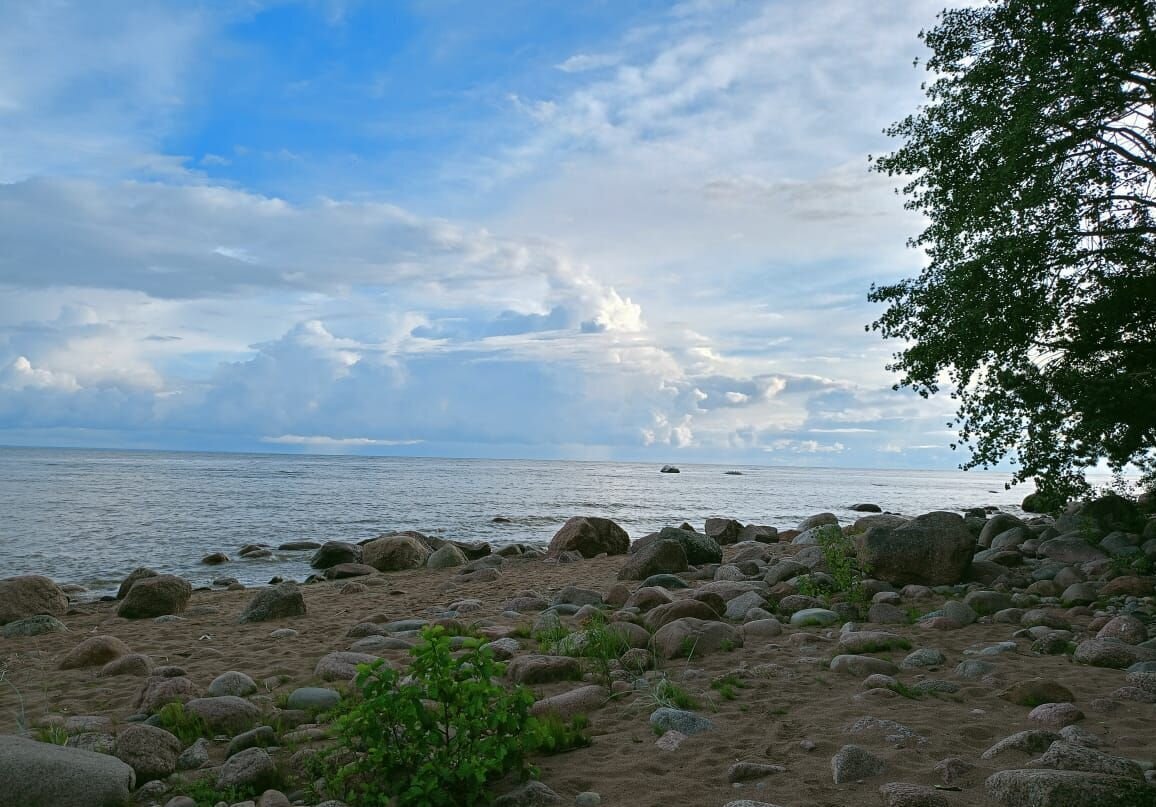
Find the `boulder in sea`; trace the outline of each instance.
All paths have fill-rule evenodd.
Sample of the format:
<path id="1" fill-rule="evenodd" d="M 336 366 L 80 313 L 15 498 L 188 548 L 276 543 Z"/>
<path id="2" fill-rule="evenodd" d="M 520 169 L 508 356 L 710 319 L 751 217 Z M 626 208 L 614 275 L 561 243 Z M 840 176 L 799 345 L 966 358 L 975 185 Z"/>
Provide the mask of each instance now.
<path id="1" fill-rule="evenodd" d="M 592 558 L 600 554 L 619 555 L 627 553 L 630 543 L 629 537 L 625 530 L 612 520 L 599 517 L 579 517 L 571 517 L 554 535 L 548 547 L 548 554 L 554 556 L 570 551 L 577 551 L 585 558 Z"/>
<path id="2" fill-rule="evenodd" d="M 870 569 L 873 576 L 899 586 L 910 584 L 934 585 L 953 585 L 963 580 L 971 564 L 976 544 L 962 517 L 955 513 L 933 512 L 917 517 L 897 527 L 875 526 L 856 538 L 858 560 L 865 567 Z"/>
<path id="3" fill-rule="evenodd" d="M 141 579 L 133 584 L 118 609 L 118 615 L 124 618 L 132 619 L 149 618 L 180 613 L 184 610 L 192 593 L 192 587 L 185 579 L 172 575 L 158 575 Z"/>
<path id="4" fill-rule="evenodd" d="M 856 512 L 875 513 L 881 513 L 882 509 L 879 505 L 872 503 L 857 503 L 850 506 L 849 509 Z"/>
<path id="5" fill-rule="evenodd" d="M 261 590 L 250 601 L 238 619 L 238 623 L 251 623 L 306 615 L 306 608 L 303 595 L 294 581 L 285 581 L 274 587 Z"/>
<path id="6" fill-rule="evenodd" d="M 26 739 L 16 736 L 0 735 L 0 788 L 4 804 L 23 807 L 88 807 L 92 805 L 128 804 L 131 792 L 135 787 L 136 775 L 130 766 L 110 755 Z"/>
<path id="7" fill-rule="evenodd" d="M 826 525 L 838 526 L 838 519 L 833 513 L 827 512 L 817 513 L 802 520 L 796 528 L 801 532 L 817 527 L 828 526 Z"/>
<path id="8" fill-rule="evenodd" d="M 116 600 L 123 600 L 136 582 L 145 578 L 158 576 L 160 574 L 152 569 L 145 567 L 138 567 L 128 574 L 121 583 L 118 589 L 116 596 Z"/>
<path id="9" fill-rule="evenodd" d="M 362 563 L 363 550 L 361 546 L 339 541 L 329 541 L 324 544 L 315 552 L 310 561 L 311 567 L 315 569 L 325 569 L 343 563 Z"/>
<path id="10" fill-rule="evenodd" d="M 225 553 L 219 552 L 214 552 L 205 556 L 201 559 L 201 563 L 207 565 L 218 565 L 229 562 L 230 558 Z"/>
<path id="11" fill-rule="evenodd" d="M 49 578 L 38 575 L 23 575 L 0 580 L 0 625 L 26 618 L 40 615 L 63 616 L 68 610 L 68 599 L 62 590 Z"/>
<path id="12" fill-rule="evenodd" d="M 378 537 L 363 546 L 363 562 L 379 571 L 388 572 L 420 568 L 425 564 L 431 553 L 430 549 L 418 535 L 413 533 L 397 533 Z"/>
<path id="13" fill-rule="evenodd" d="M 675 466 L 667 464 L 662 466 L 659 473 L 674 474 L 680 473 L 680 469 Z"/>

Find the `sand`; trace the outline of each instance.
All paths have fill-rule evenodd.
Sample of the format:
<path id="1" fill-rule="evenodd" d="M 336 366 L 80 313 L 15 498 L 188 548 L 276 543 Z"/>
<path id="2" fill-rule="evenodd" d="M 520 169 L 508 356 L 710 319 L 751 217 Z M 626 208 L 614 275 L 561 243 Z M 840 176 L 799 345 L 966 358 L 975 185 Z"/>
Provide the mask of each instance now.
<path id="1" fill-rule="evenodd" d="M 660 750 L 647 719 L 653 707 L 642 695 L 627 695 L 590 714 L 591 747 L 537 760 L 542 780 L 571 804 L 580 791 L 598 791 L 604 805 L 721 805 L 744 798 L 787 806 L 879 803 L 878 787 L 886 782 L 944 783 L 934 765 L 956 755 L 977 766 L 956 791 L 943 793 L 953 805 L 987 804 L 983 780 L 993 770 L 1022 767 L 1032 756 L 1014 752 L 988 762 L 979 755 L 1002 737 L 1030 727 L 1029 709 L 998 698 L 999 685 L 1042 676 L 1069 687 L 1087 718 L 1080 725 L 1102 738 L 1107 753 L 1146 760 L 1156 756 L 1155 705 L 1132 702 L 1099 702 L 1125 683 L 1123 671 L 1075 665 L 1067 656 L 1035 656 L 1021 638 L 1018 651 L 987 659 L 996 665 L 998 684 L 960 681 L 951 672 L 969 648 L 1011 639 L 1015 625 L 979 624 L 943 632 L 915 626 L 879 626 L 910 638 L 914 648 L 936 647 L 948 656 L 942 669 L 899 672 L 898 679 L 911 686 L 926 676 L 962 684 L 958 695 L 920 698 L 864 696 L 860 678 L 827 670 L 839 628 L 786 628 L 780 637 L 747 640 L 744 647 L 693 659 L 661 662 L 661 670 L 700 700 L 700 712 L 714 722 L 715 730 L 688 738 L 674 751 Z M 499 615 L 502 603 L 521 592 L 534 591 L 548 598 L 568 583 L 605 592 L 616 582 L 621 556 L 560 564 L 539 559 L 511 561 L 498 581 L 463 584 L 452 569 L 397 572 L 360 580 L 371 584 L 366 592 L 341 593 L 347 581 L 303 586 L 308 612 L 304 617 L 242 625 L 235 620 L 254 592 L 196 591 L 181 621 L 161 623 L 120 619 L 111 603 L 79 604 L 63 620 L 69 633 L 0 640 L 0 662 L 8 659 L 7 680 L 23 693 L 25 713 L 36 722 L 50 715 L 107 715 L 117 722 L 134 713 L 133 701 L 144 679 L 129 676 L 98 678 L 96 668 L 61 671 L 59 660 L 81 640 L 94 635 L 114 635 L 158 664 L 179 665 L 202 688 L 224 671 L 238 670 L 255 679 L 270 707 L 279 694 L 318 682 L 312 673 L 317 660 L 328 652 L 350 648 L 347 632 L 354 624 L 438 615 L 450 602 L 467 597 L 481 599 L 484 607 L 463 620 L 489 619 L 511 627 L 519 622 Z M 887 762 L 885 772 L 860 783 L 833 785 L 829 759 L 850 741 L 866 747 Z M 863 716 L 899 721 L 922 737 L 897 747 L 880 738 L 849 736 L 847 726 Z M 777 764 L 786 769 L 761 781 L 738 785 L 728 782 L 728 768 L 738 760 Z M 16 732 L 19 701 L 12 687 L 0 684 L 0 733 Z M 731 701 L 710 687 L 712 680 L 732 672 L 742 684 Z M 1084 608 L 1071 618 L 1080 639 L 1092 615 Z M 541 697 L 581 685 L 573 682 L 533 688 Z M 269 633 L 285 626 L 300 632 L 295 638 L 273 639 Z M 898 662 L 906 651 L 874 654 Z M 791 554 L 793 546 L 771 545 L 774 553 Z M 405 651 L 381 654 L 404 664 Z M 925 612 L 937 603 L 916 603 Z"/>

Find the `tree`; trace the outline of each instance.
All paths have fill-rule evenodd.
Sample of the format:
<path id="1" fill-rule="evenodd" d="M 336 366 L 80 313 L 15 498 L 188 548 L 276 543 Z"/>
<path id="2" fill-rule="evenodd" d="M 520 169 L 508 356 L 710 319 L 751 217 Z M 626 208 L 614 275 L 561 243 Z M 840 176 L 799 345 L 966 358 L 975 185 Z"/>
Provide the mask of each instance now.
<path id="1" fill-rule="evenodd" d="M 930 223 L 909 245 L 926 251 L 927 263 L 919 277 L 872 288 L 868 299 L 890 306 L 869 328 L 905 343 L 888 368 L 901 373 L 899 384 L 927 397 L 945 388 L 959 404 L 951 425 L 972 456 L 961 468 L 989 467 L 1005 459 L 1013 465 L 1012 484 L 1034 477 L 1041 490 L 1064 497 L 1087 491 L 1084 471 L 1104 460 L 1116 471 L 1131 464 L 1156 477 L 1156 122 L 1152 98 L 1156 80 L 1156 0 L 990 0 L 986 6 L 941 12 L 934 28 L 919 35 L 931 52 L 925 105 L 884 132 L 905 142 L 896 152 L 872 160 L 873 170 L 904 178 L 905 207 L 923 214 Z"/>

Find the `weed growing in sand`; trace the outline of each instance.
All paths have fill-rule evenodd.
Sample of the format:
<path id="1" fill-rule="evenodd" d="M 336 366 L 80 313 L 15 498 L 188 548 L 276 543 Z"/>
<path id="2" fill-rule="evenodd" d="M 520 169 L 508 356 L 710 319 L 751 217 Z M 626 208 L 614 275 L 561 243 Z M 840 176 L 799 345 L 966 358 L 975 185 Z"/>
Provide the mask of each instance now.
<path id="1" fill-rule="evenodd" d="M 904 698 L 915 700 L 923 698 L 923 693 L 910 687 L 902 682 L 897 681 L 893 684 L 889 684 L 887 688 Z"/>
<path id="2" fill-rule="evenodd" d="M 642 699 L 644 703 L 648 703 L 656 707 L 664 707 L 691 710 L 698 708 L 698 701 L 688 692 L 674 683 L 664 676 L 656 680 L 649 688 Z"/>
<path id="3" fill-rule="evenodd" d="M 61 726 L 44 726 L 36 730 L 36 739 L 40 742 L 62 746 L 67 744 L 69 736 L 66 730 Z"/>
<path id="4" fill-rule="evenodd" d="M 18 656 L 6 656 L 0 663 L 0 683 L 6 684 L 15 693 L 18 703 L 17 723 L 21 729 L 26 730 L 28 725 L 24 696 L 22 692 L 11 680 L 9 676 Z"/>
<path id="5" fill-rule="evenodd" d="M 528 713 L 534 696 L 522 687 L 509 691 L 495 681 L 504 669 L 477 640 L 468 640 L 463 654 L 453 655 L 450 641 L 441 628 L 429 626 L 421 631 L 422 642 L 411 651 L 414 657 L 406 676 L 380 661 L 360 667 L 355 681 L 363 698 L 336 722 L 337 736 L 346 753 L 335 753 L 331 759 L 341 761 L 328 782 L 334 795 L 361 805 L 412 807 L 471 807 L 488 801 L 487 784 L 508 771 L 526 770 L 525 755 L 536 748 L 535 722 Z"/>
<path id="6" fill-rule="evenodd" d="M 746 685 L 739 676 L 733 673 L 730 673 L 714 679 L 711 683 L 711 688 L 718 692 L 719 696 L 725 700 L 733 700 L 737 698 L 737 689 L 745 688 Z"/>
<path id="7" fill-rule="evenodd" d="M 680 643 L 678 656 L 686 658 L 688 662 L 692 660 L 698 641 L 696 637 L 686 636 Z"/>
<path id="8" fill-rule="evenodd" d="M 572 634 L 574 638 L 582 637 L 572 649 L 574 655 L 590 659 L 596 668 L 596 673 L 603 685 L 609 687 L 612 682 L 612 672 L 622 654 L 629 649 L 629 645 L 620 633 L 611 630 L 605 616 L 599 612 L 592 616 L 581 634 Z"/>
<path id="9" fill-rule="evenodd" d="M 547 754 L 555 754 L 590 746 L 592 741 L 585 732 L 588 726 L 588 718 L 584 715 L 575 715 L 568 723 L 553 713 L 533 721 L 533 729 L 535 750 Z"/>
<path id="10" fill-rule="evenodd" d="M 179 739 L 187 746 L 199 738 L 212 736 L 205 722 L 198 716 L 188 712 L 182 703 L 169 703 L 162 707 L 156 715 L 158 726 L 168 731 Z"/>
<path id="11" fill-rule="evenodd" d="M 193 781 L 186 785 L 178 786 L 175 790 L 194 801 L 198 807 L 213 807 L 222 802 L 232 804 L 256 797 L 261 791 L 254 788 L 231 787 L 222 789 L 215 786 L 215 777 L 208 776 Z"/>

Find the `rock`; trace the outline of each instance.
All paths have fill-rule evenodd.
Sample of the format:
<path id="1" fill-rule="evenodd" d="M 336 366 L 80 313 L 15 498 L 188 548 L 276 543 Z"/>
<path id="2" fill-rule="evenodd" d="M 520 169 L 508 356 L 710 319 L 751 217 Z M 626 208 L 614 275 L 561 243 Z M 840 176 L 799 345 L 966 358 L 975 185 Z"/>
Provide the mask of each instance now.
<path id="1" fill-rule="evenodd" d="M 720 619 L 721 615 L 715 608 L 705 602 L 694 599 L 684 599 L 657 606 L 648 612 L 644 620 L 645 625 L 652 631 L 656 631 L 668 624 L 676 620 L 689 617 L 701 620 L 716 621 Z"/>
<path id="2" fill-rule="evenodd" d="M 873 527 L 856 539 L 858 561 L 872 570 L 873 576 L 899 586 L 915 583 L 932 586 L 939 585 L 953 585 L 963 580 L 968 571 L 975 548 L 975 541 L 958 513 L 934 512 L 922 515 L 899 527 Z"/>
<path id="3" fill-rule="evenodd" d="M 1065 503 L 1056 498 L 1040 492 L 1035 492 L 1025 496 L 1021 504 L 1021 509 L 1028 513 L 1049 513 L 1059 511 Z"/>
<path id="4" fill-rule="evenodd" d="M 845 630 L 839 635 L 838 644 L 840 651 L 849 654 L 860 654 L 894 650 L 908 650 L 911 646 L 910 641 L 899 635 L 885 631 L 851 631 Z"/>
<path id="5" fill-rule="evenodd" d="M 690 564 L 699 565 L 721 563 L 723 554 L 720 544 L 713 538 L 689 528 L 666 527 L 656 533 L 649 534 L 635 541 L 630 548 L 631 555 L 638 553 L 654 542 L 669 540 L 677 541 L 682 547 Z"/>
<path id="6" fill-rule="evenodd" d="M 319 549 L 322 545 L 318 542 L 305 540 L 306 541 L 294 541 L 282 543 L 277 547 L 279 551 L 302 551 Z"/>
<path id="7" fill-rule="evenodd" d="M 530 781 L 496 798 L 494 802 L 494 807 L 546 807 L 563 804 L 563 799 L 546 785 L 539 781 Z"/>
<path id="8" fill-rule="evenodd" d="M 115 756 L 127 764 L 134 770 L 138 784 L 165 778 L 176 770 L 176 762 L 182 750 L 182 745 L 179 739 L 163 729 L 142 723 L 127 726 L 116 737 Z"/>
<path id="9" fill-rule="evenodd" d="M 315 675 L 325 681 L 351 681 L 356 677 L 358 664 L 371 664 L 379 659 L 378 657 L 362 653 L 346 651 L 338 651 L 329 653 L 318 660 L 314 670 Z"/>
<path id="10" fill-rule="evenodd" d="M 538 654 L 529 654 L 515 657 L 508 664 L 506 674 L 515 684 L 537 684 L 580 679 L 582 672 L 581 664 L 578 659 L 564 656 L 554 656 Z"/>
<path id="11" fill-rule="evenodd" d="M 869 623 L 880 624 L 899 625 L 908 624 L 911 620 L 907 611 L 895 605 L 884 603 L 875 603 L 869 609 L 867 619 Z"/>
<path id="12" fill-rule="evenodd" d="M 999 697 L 1012 703 L 1022 706 L 1035 707 L 1042 704 L 1057 703 L 1072 703 L 1075 699 L 1073 693 L 1066 687 L 1054 681 L 1042 678 L 1035 678 L 1019 682 L 999 693 Z"/>
<path id="13" fill-rule="evenodd" d="M 207 565 L 218 565 L 230 562 L 230 559 L 225 553 L 219 552 L 215 552 L 202 557 L 200 563 Z"/>
<path id="14" fill-rule="evenodd" d="M 650 543 L 630 556 L 618 573 L 618 580 L 643 580 L 656 574 L 687 571 L 688 563 L 685 550 L 680 542 L 673 540 L 661 540 Z"/>
<path id="15" fill-rule="evenodd" d="M 1125 575 L 1111 580 L 1105 583 L 1099 592 L 1102 597 L 1122 596 L 1151 596 L 1154 591 L 1154 581 L 1150 578 L 1131 575 Z"/>
<path id="16" fill-rule="evenodd" d="M 680 657 L 696 657 L 730 648 L 741 647 L 743 643 L 742 637 L 735 628 L 725 623 L 688 617 L 684 617 L 670 622 L 655 632 L 652 641 L 654 654 L 669 659 Z"/>
<path id="17" fill-rule="evenodd" d="M 989 760 L 1010 751 L 1017 751 L 1025 753 L 1038 753 L 1044 751 L 1054 742 L 1061 739 L 1059 734 L 1046 730 L 1034 729 L 1019 732 L 1004 738 L 986 750 L 980 757 L 985 760 Z"/>
<path id="18" fill-rule="evenodd" d="M 1092 583 L 1081 582 L 1077 582 L 1065 588 L 1060 597 L 1062 604 L 1066 607 L 1070 607 L 1076 605 L 1088 605 L 1096 601 L 1098 594 L 1098 586 Z"/>
<path id="19" fill-rule="evenodd" d="M 1058 729 L 1084 719 L 1084 715 L 1080 709 L 1073 704 L 1065 702 L 1066 703 L 1045 703 L 1034 708 L 1028 715 L 1029 720 L 1050 729 Z"/>
<path id="20" fill-rule="evenodd" d="M 1062 805 L 1074 807 L 1097 807 L 1102 804 L 1117 807 L 1151 807 L 1155 791 L 1151 786 L 1133 779 L 1085 772 L 1026 769 L 1000 771 L 987 778 L 985 785 L 989 799 L 996 804 L 1006 807 L 1058 807 Z"/>
<path id="21" fill-rule="evenodd" d="M 827 512 L 817 513 L 802 520 L 797 526 L 798 532 L 803 532 L 816 527 L 829 526 L 838 526 L 838 519 L 833 513 Z"/>
<path id="22" fill-rule="evenodd" d="M 764 582 L 769 585 L 773 586 L 781 582 L 795 578 L 810 571 L 808 567 L 803 564 L 791 559 L 784 559 L 771 566 L 764 577 Z"/>
<path id="23" fill-rule="evenodd" d="M 961 783 L 966 781 L 970 774 L 975 768 L 973 764 L 959 757 L 947 757 L 937 763 L 934 767 L 935 772 L 939 774 L 944 784 L 950 787 L 957 786 Z"/>
<path id="24" fill-rule="evenodd" d="M 208 741 L 204 738 L 199 738 L 177 758 L 176 764 L 177 770 L 196 770 L 208 764 L 210 760 Z"/>
<path id="25" fill-rule="evenodd" d="M 252 728 L 260 718 L 261 714 L 257 706 L 242 698 L 234 696 L 216 696 L 218 697 L 195 698 L 185 703 L 185 712 L 203 721 L 210 731 L 225 733 L 234 735 Z"/>
<path id="26" fill-rule="evenodd" d="M 969 592 L 964 598 L 963 604 L 971 608 L 974 613 L 980 615 L 989 615 L 1012 607 L 1012 597 L 1004 592 L 982 590 Z"/>
<path id="27" fill-rule="evenodd" d="M 531 714 L 537 716 L 548 714 L 554 714 L 566 721 L 579 714 L 587 714 L 601 707 L 607 703 L 610 693 L 605 687 L 594 685 L 589 685 L 538 700 L 532 705 Z"/>
<path id="28" fill-rule="evenodd" d="M 917 669 L 941 666 L 946 663 L 946 657 L 940 650 L 932 648 L 922 648 L 912 652 L 901 661 L 900 666 L 901 669 Z"/>
<path id="29" fill-rule="evenodd" d="M 992 515 L 984 524 L 977 538 L 977 543 L 983 547 L 991 547 L 995 537 L 1010 530 L 1025 527 L 1024 522 L 1019 518 L 1011 514 L 1001 512 Z"/>
<path id="30" fill-rule="evenodd" d="M 1109 755 L 1091 748 L 1061 740 L 1052 743 L 1041 757 L 1028 763 L 1028 767 L 1098 773 L 1143 780 L 1143 770 L 1139 764 L 1131 760 Z"/>
<path id="31" fill-rule="evenodd" d="M 361 546 L 344 542 L 330 541 L 322 545 L 311 558 L 310 566 L 315 569 L 327 569 L 342 563 L 358 564 L 362 563 L 363 551 Z"/>
<path id="32" fill-rule="evenodd" d="M 135 788 L 136 776 L 131 767 L 113 756 L 6 735 L 0 735 L 0 793 L 4 805 L 15 807 L 117 807 L 129 803 L 130 793 Z"/>
<path id="33" fill-rule="evenodd" d="M 877 513 L 882 513 L 882 509 L 879 505 L 871 503 L 858 503 L 850 506 L 849 509 L 856 512 Z"/>
<path id="34" fill-rule="evenodd" d="M 619 525 L 609 519 L 598 517 L 572 517 L 552 537 L 546 554 L 553 556 L 569 551 L 577 551 L 585 558 L 592 558 L 600 554 L 618 555 L 627 554 L 630 544 L 629 536 Z"/>
<path id="35" fill-rule="evenodd" d="M 156 575 L 141 578 L 133 584 L 118 608 L 118 616 L 129 619 L 153 618 L 158 616 L 176 614 L 184 611 L 192 592 L 192 586 L 182 578 L 171 575 Z"/>
<path id="36" fill-rule="evenodd" d="M 363 563 L 383 572 L 395 571 L 419 568 L 425 564 L 431 554 L 429 547 L 414 533 L 397 533 L 379 537 L 363 545 Z"/>
<path id="37" fill-rule="evenodd" d="M 4 638 L 22 638 L 55 633 L 67 632 L 67 627 L 54 617 L 45 614 L 41 614 L 16 620 L 5 625 L 0 630 L 0 635 Z"/>
<path id="38" fill-rule="evenodd" d="M 860 655 L 843 654 L 835 657 L 829 665 L 832 671 L 851 675 L 862 678 L 874 674 L 891 675 L 898 671 L 898 667 L 890 661 L 870 656 Z"/>
<path id="39" fill-rule="evenodd" d="M 439 569 L 456 567 L 465 565 L 468 561 L 465 552 L 452 543 L 446 543 L 430 554 L 426 561 L 427 568 Z"/>
<path id="40" fill-rule="evenodd" d="M 892 782 L 882 785 L 878 791 L 884 807 L 949 807 L 950 803 L 944 794 L 929 786 L 909 783 Z"/>
<path id="41" fill-rule="evenodd" d="M 1077 535 L 1062 535 L 1041 543 L 1037 548 L 1036 553 L 1039 557 L 1052 559 L 1067 564 L 1079 564 L 1107 558 L 1106 553 Z"/>
<path id="42" fill-rule="evenodd" d="M 655 743 L 655 747 L 662 751 L 671 752 L 676 751 L 687 738 L 687 736 L 681 732 L 673 730 L 668 730 L 662 734 Z"/>
<path id="43" fill-rule="evenodd" d="M 836 624 L 840 619 L 839 614 L 828 609 L 818 608 L 805 608 L 792 614 L 790 620 L 790 625 L 796 627 L 818 626 L 822 627 Z"/>
<path id="44" fill-rule="evenodd" d="M 553 604 L 571 604 L 580 606 L 587 605 L 600 605 L 604 602 L 602 595 L 598 592 L 593 590 L 580 588 L 572 585 L 568 585 L 559 590 L 553 599 Z"/>
<path id="45" fill-rule="evenodd" d="M 1096 639 L 1112 639 L 1134 645 L 1142 643 L 1148 639 L 1147 626 L 1133 615 L 1119 615 L 1108 621 L 1096 634 Z"/>
<path id="46" fill-rule="evenodd" d="M 35 616 L 44 615 L 57 617 L 65 615 L 68 609 L 68 599 L 62 590 L 49 578 L 38 575 L 24 575 L 0 579 L 0 625 Z"/>
<path id="47" fill-rule="evenodd" d="M 228 671 L 220 675 L 211 682 L 207 690 L 208 696 L 215 697 L 229 695 L 239 697 L 244 697 L 257 692 L 257 684 L 247 675 L 237 671 Z"/>
<path id="48" fill-rule="evenodd" d="M 146 679 L 144 684 L 135 701 L 136 708 L 146 714 L 153 714 L 169 703 L 185 703 L 200 696 L 200 690 L 189 678 L 182 676 L 166 677 L 154 675 Z"/>
<path id="49" fill-rule="evenodd" d="M 123 600 L 136 582 L 145 578 L 158 576 L 159 573 L 147 567 L 138 567 L 128 574 L 121 583 L 116 594 L 116 600 Z"/>
<path id="50" fill-rule="evenodd" d="M 649 721 L 651 726 L 662 731 L 676 731 L 684 735 L 689 736 L 709 731 L 714 728 L 712 721 L 691 711 L 667 707 L 659 707 L 650 716 Z"/>
<path id="51" fill-rule="evenodd" d="M 360 563 L 339 563 L 324 570 L 324 577 L 329 580 L 340 580 L 361 577 L 367 577 L 377 574 L 377 569 L 371 566 Z"/>
<path id="52" fill-rule="evenodd" d="M 1074 662 L 1093 666 L 1123 669 L 1140 662 L 1156 660 L 1156 650 L 1139 646 L 1130 645 L 1115 639 L 1099 638 L 1082 641 L 1077 647 L 1073 657 Z"/>
<path id="53" fill-rule="evenodd" d="M 175 796 L 164 803 L 164 807 L 198 807 L 197 802 L 190 797 L 184 796 Z"/>
<path id="54" fill-rule="evenodd" d="M 238 618 L 240 624 L 253 623 L 306 615 L 306 607 L 302 593 L 294 581 L 285 581 L 273 587 L 259 590 L 249 602 Z"/>
<path id="55" fill-rule="evenodd" d="M 262 725 L 236 735 L 230 742 L 226 750 L 226 758 L 231 757 L 247 749 L 257 747 L 268 747 L 276 745 L 276 736 L 272 726 Z"/>
<path id="56" fill-rule="evenodd" d="M 869 737 L 899 747 L 908 747 L 914 745 L 923 745 L 927 743 L 927 739 L 910 728 L 893 720 L 876 718 L 867 716 L 859 719 L 846 728 L 846 733 L 858 737 Z"/>
<path id="57" fill-rule="evenodd" d="M 285 794 L 277 790 L 269 789 L 262 794 L 257 801 L 256 807 L 292 807 L 292 803 Z"/>
<path id="58" fill-rule="evenodd" d="M 842 747 L 831 759 L 831 767 L 834 784 L 843 784 L 873 777 L 883 772 L 885 766 L 882 760 L 860 746 L 850 744 Z"/>
<path id="59" fill-rule="evenodd" d="M 246 787 L 256 789 L 261 789 L 273 783 L 276 777 L 276 766 L 274 761 L 264 749 L 255 747 L 242 751 L 226 760 L 219 770 L 217 777 L 217 786 L 220 790 Z"/>
<path id="60" fill-rule="evenodd" d="M 757 780 L 786 771 L 785 766 L 764 763 L 740 761 L 731 765 L 727 773 L 728 782 L 737 783 Z"/>
<path id="61" fill-rule="evenodd" d="M 729 619 L 736 620 L 740 620 L 744 618 L 747 613 L 753 609 L 761 609 L 765 607 L 767 603 L 763 596 L 757 592 L 751 591 L 740 595 L 727 603 L 724 616 Z"/>
<path id="62" fill-rule="evenodd" d="M 317 687 L 301 687 L 291 692 L 286 703 L 287 708 L 315 713 L 328 711 L 339 705 L 341 698 L 340 693 L 332 689 Z"/>
<path id="63" fill-rule="evenodd" d="M 103 666 L 99 673 L 100 677 L 111 677 L 125 675 L 140 677 L 148 676 L 152 672 L 153 662 L 148 655 L 131 653 L 112 660 Z"/>
<path id="64" fill-rule="evenodd" d="M 772 638 L 783 634 L 783 627 L 778 619 L 772 617 L 753 620 L 745 623 L 741 628 L 744 638 Z"/>
<path id="65" fill-rule="evenodd" d="M 680 473 L 680 469 L 676 466 L 665 464 L 660 469 L 660 473 L 671 474 L 676 474 Z"/>
<path id="66" fill-rule="evenodd" d="M 72 649 L 60 662 L 59 669 L 63 670 L 84 668 L 101 665 L 131 653 L 131 649 L 122 641 L 118 638 L 113 636 L 93 636 L 83 641 Z"/>
<path id="67" fill-rule="evenodd" d="M 728 545 L 737 543 L 740 539 L 744 528 L 742 524 L 734 519 L 722 518 L 707 518 L 704 527 L 705 536 L 713 540 L 719 545 Z M 698 563 L 691 559 L 690 563 Z"/>

